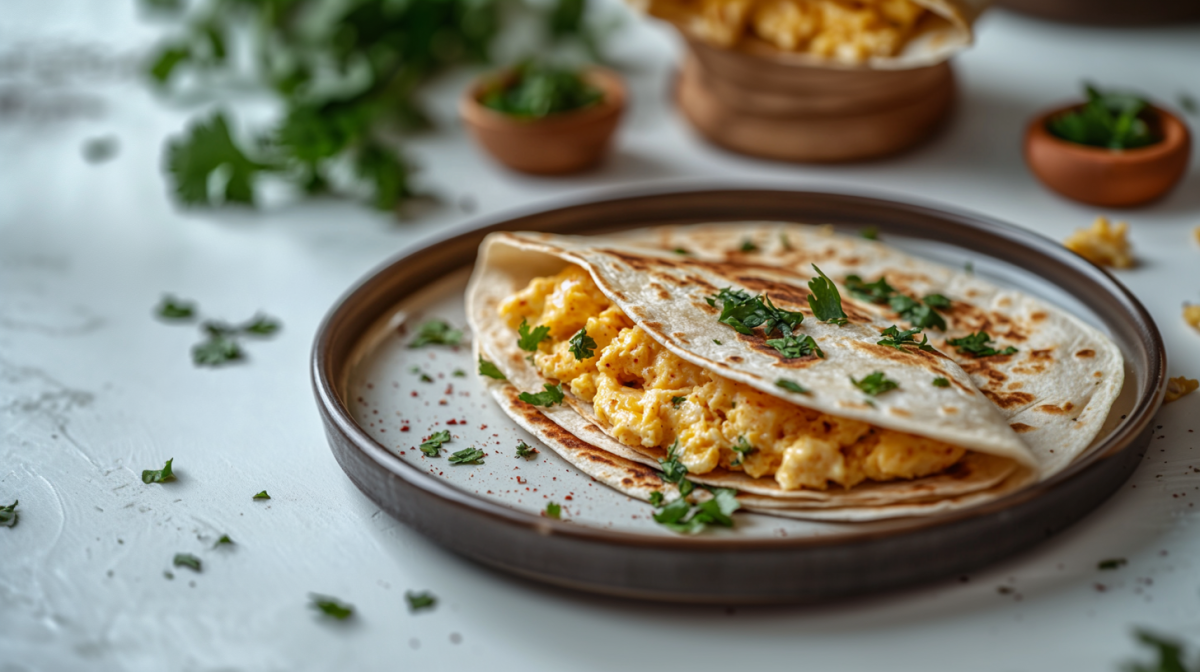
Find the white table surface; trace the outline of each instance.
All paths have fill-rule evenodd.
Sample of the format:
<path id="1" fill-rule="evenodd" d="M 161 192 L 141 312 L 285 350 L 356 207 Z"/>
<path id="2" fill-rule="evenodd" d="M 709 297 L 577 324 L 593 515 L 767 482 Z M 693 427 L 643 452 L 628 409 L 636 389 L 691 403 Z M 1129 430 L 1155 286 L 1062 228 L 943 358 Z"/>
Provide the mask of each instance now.
<path id="1" fill-rule="evenodd" d="M 119 60 L 147 49 L 159 32 L 126 2 L 7 0 L 0 14 L 0 250 L 0 504 L 19 498 L 20 524 L 0 531 L 0 670 L 183 670 L 468 669 L 469 664 L 495 670 L 728 669 L 883 670 L 1106 670 L 1139 655 L 1131 630 L 1147 626 L 1200 645 L 1200 436 L 1200 394 L 1164 408 L 1150 452 L 1127 486 L 1085 520 L 1033 550 L 971 577 L 885 596 L 800 608 L 669 607 L 585 596 L 510 579 L 450 555 L 377 510 L 340 471 L 326 444 L 310 389 L 307 363 L 313 331 L 332 302 L 359 277 L 405 247 L 469 218 L 455 203 L 469 197 L 482 217 L 610 187 L 719 179 L 778 186 L 881 190 L 980 211 L 1060 239 L 1102 211 L 1063 200 L 1039 186 L 1022 164 L 1018 138 L 1029 115 L 1075 94 L 1083 77 L 1110 85 L 1130 85 L 1171 104 L 1184 89 L 1200 97 L 1200 27 L 1120 31 L 1055 26 L 996 11 L 981 20 L 977 47 L 956 59 L 963 92 L 956 119 L 931 144 L 899 158 L 857 166 L 794 166 L 734 156 L 702 143 L 668 103 L 666 88 L 679 45 L 663 29 L 634 21 L 617 44 L 634 96 L 611 161 L 597 173 L 564 179 L 540 179 L 507 173 L 480 155 L 454 120 L 454 98 L 466 75 L 437 83 L 428 94 L 440 131 L 409 143 L 422 168 L 419 180 L 451 204 L 406 224 L 346 201 L 299 202 L 277 193 L 259 210 L 180 211 L 170 200 L 160 170 L 163 142 L 200 108 L 164 100 L 112 67 L 81 71 L 78 59 Z M 1179 318 L 1182 301 L 1200 302 L 1200 249 L 1190 231 L 1200 223 L 1200 175 L 1194 159 L 1190 176 L 1167 200 L 1126 214 L 1142 265 L 1117 274 L 1146 304 L 1164 332 L 1172 375 L 1200 376 L 1200 336 Z M 239 320 L 260 308 L 284 320 L 279 337 L 250 345 L 247 364 L 216 370 L 194 369 L 188 353 L 197 332 L 153 320 L 150 310 L 165 291 L 196 299 L 205 314 Z M 306 605 L 309 591 L 332 594 L 356 605 L 359 615 L 350 623 L 324 623 Z M 80 153 L 86 139 L 109 134 L 121 148 L 112 161 L 89 165 Z M 203 573 L 163 578 L 174 552 L 196 552 L 205 562 Z M 169 486 L 144 486 L 138 476 L 173 456 L 180 479 Z M 402 596 L 407 589 L 430 590 L 442 600 L 433 612 L 409 615 Z M 230 104 L 240 122 L 268 120 L 272 108 L 259 99 Z M 1126 568 L 1101 573 L 1099 559 L 1127 557 Z M 237 546 L 209 551 L 217 536 L 228 533 Z M 63 70 L 52 67 L 65 52 L 77 61 Z M 251 502 L 250 495 L 266 488 L 270 502 Z"/>

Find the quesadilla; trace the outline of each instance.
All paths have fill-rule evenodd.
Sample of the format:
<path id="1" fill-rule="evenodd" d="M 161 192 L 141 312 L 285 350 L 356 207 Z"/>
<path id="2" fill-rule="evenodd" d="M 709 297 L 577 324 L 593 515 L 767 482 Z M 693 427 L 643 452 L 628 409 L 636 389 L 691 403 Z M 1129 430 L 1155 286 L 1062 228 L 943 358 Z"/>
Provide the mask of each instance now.
<path id="1" fill-rule="evenodd" d="M 1101 333 L 1038 301 L 869 241 L 830 235 L 815 227 L 766 223 L 651 229 L 608 239 L 503 233 L 488 236 L 467 293 L 468 313 L 480 357 L 504 373 L 484 379 L 506 412 L 578 468 L 627 494 L 645 499 L 679 498 L 680 475 L 701 485 L 735 490 L 743 508 L 775 514 L 833 520 L 867 520 L 960 508 L 1000 496 L 1062 467 L 1091 442 L 1122 384 L 1121 354 Z M 1086 372 L 1086 381 L 1058 378 Z"/>

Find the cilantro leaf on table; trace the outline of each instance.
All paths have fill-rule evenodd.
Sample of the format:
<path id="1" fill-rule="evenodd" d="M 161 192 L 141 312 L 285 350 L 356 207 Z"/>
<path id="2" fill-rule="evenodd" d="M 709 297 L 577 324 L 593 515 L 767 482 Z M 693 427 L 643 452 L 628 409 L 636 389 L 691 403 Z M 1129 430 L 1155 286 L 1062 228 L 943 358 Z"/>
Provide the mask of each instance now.
<path id="1" fill-rule="evenodd" d="M 211 332 L 209 338 L 201 343 L 194 345 L 191 352 L 194 364 L 200 366 L 217 367 L 244 359 L 244 353 L 236 340 L 228 336 Z"/>
<path id="2" fill-rule="evenodd" d="M 456 346 L 461 343 L 463 336 L 462 330 L 456 329 L 443 320 L 435 319 L 427 321 L 420 325 L 416 337 L 408 344 L 408 348 L 413 349 L 431 345 L 439 345 Z"/>
<path id="3" fill-rule="evenodd" d="M 517 342 L 518 346 L 521 350 L 533 353 L 537 352 L 541 342 L 550 339 L 550 326 L 539 326 L 532 329 L 524 318 L 518 328 L 518 333 L 519 337 Z"/>
<path id="4" fill-rule="evenodd" d="M 354 614 L 354 608 L 352 604 L 343 603 L 336 598 L 318 594 L 310 593 L 310 607 L 319 611 L 324 615 L 337 620 L 344 620 L 350 617 Z"/>
<path id="5" fill-rule="evenodd" d="M 1157 661 L 1151 665 L 1134 664 L 1128 665 L 1123 668 L 1126 672 L 1190 672 L 1184 663 L 1184 646 L 1179 642 L 1169 640 L 1143 630 L 1137 630 L 1135 634 L 1140 642 L 1157 650 Z"/>
<path id="6" fill-rule="evenodd" d="M 835 325 L 843 325 L 849 320 L 843 309 L 840 294 L 836 286 L 816 265 L 812 264 L 813 269 L 818 273 L 819 277 L 810 280 L 808 286 L 813 293 L 808 295 L 809 306 L 818 320 Z"/>
<path id="7" fill-rule="evenodd" d="M 516 458 L 523 458 L 527 460 L 537 455 L 539 451 L 522 441 L 516 446 Z"/>
<path id="8" fill-rule="evenodd" d="M 480 356 L 478 360 L 478 371 L 481 375 L 498 380 L 506 380 L 505 374 L 493 363 L 484 359 Z"/>
<path id="9" fill-rule="evenodd" d="M 176 320 L 180 321 L 192 319 L 195 315 L 195 303 L 191 301 L 180 299 L 170 294 L 165 294 L 155 310 L 157 316 L 166 320 Z"/>
<path id="10" fill-rule="evenodd" d="M 595 356 L 596 341 L 586 334 L 586 328 L 582 328 L 569 340 L 569 348 L 576 360 L 583 360 L 591 358 Z"/>
<path id="11" fill-rule="evenodd" d="M 937 377 L 932 380 L 932 385 L 936 387 L 946 388 L 950 387 L 950 381 L 945 377 Z"/>
<path id="12" fill-rule="evenodd" d="M 476 465 L 483 464 L 483 459 L 486 454 L 480 449 L 473 447 L 468 448 L 452 453 L 448 460 L 449 464 L 474 464 Z"/>
<path id="13" fill-rule="evenodd" d="M 425 609 L 431 609 L 436 605 L 437 601 L 436 597 L 430 592 L 424 592 L 406 591 L 405 596 L 410 612 L 416 612 Z"/>
<path id="14" fill-rule="evenodd" d="M 141 476 L 143 483 L 148 484 L 159 483 L 163 483 L 175 480 L 173 472 L 173 458 L 167 460 L 163 468 L 159 470 L 144 470 Z"/>
<path id="15" fill-rule="evenodd" d="M 543 384 L 545 391 L 534 394 L 523 392 L 517 396 L 520 400 L 535 406 L 540 406 L 549 407 L 563 402 L 564 396 L 560 385 Z"/>
<path id="16" fill-rule="evenodd" d="M 1019 350 L 1013 346 L 1009 346 L 1003 350 L 996 350 L 990 343 L 992 339 L 986 331 L 981 331 L 961 338 L 947 340 L 947 344 L 956 347 L 960 354 L 969 354 L 976 358 L 1000 355 L 1015 354 Z"/>
<path id="17" fill-rule="evenodd" d="M 440 449 L 443 444 L 451 441 L 451 436 L 449 430 L 442 430 L 431 435 L 430 437 L 420 444 L 419 449 L 426 455 L 432 457 L 438 457 L 440 454 Z"/>
<path id="18" fill-rule="evenodd" d="M 187 553 L 176 553 L 173 559 L 173 565 L 177 567 L 183 566 L 192 569 L 193 571 L 200 572 L 202 567 L 200 559 L 195 555 Z"/>
<path id="19" fill-rule="evenodd" d="M 270 500 L 271 498 L 267 491 L 263 490 L 256 494 L 251 498 L 254 500 Z"/>
<path id="20" fill-rule="evenodd" d="M 794 393 L 801 394 L 807 394 L 808 390 L 794 381 L 787 380 L 781 378 L 776 381 L 776 386 Z"/>
<path id="21" fill-rule="evenodd" d="M 919 342 L 915 340 L 914 336 L 921 333 L 921 328 L 916 328 L 900 331 L 896 325 L 892 325 L 880 334 L 885 337 L 876 344 L 892 347 L 898 350 L 904 351 L 906 345 L 916 346 L 919 350 L 931 352 L 935 350 L 928 343 L 928 338 L 925 334 L 923 341 Z"/>
<path id="22" fill-rule="evenodd" d="M 461 368 L 457 368 L 453 370 L 451 376 L 458 378 L 462 378 L 467 376 L 466 371 Z"/>
<path id="23" fill-rule="evenodd" d="M 213 548 L 217 548 L 223 545 L 233 545 L 234 543 L 228 534 L 223 534 L 214 544 Z"/>
<path id="24" fill-rule="evenodd" d="M 547 505 L 544 513 L 546 517 L 556 519 L 561 519 L 561 506 L 551 500 Z"/>
<path id="25" fill-rule="evenodd" d="M 274 334 L 281 328 L 281 324 L 277 319 L 261 313 L 258 313 L 245 323 L 238 327 L 239 333 L 257 336 L 268 336 Z"/>
<path id="26" fill-rule="evenodd" d="M 1112 558 L 1101 561 L 1097 564 L 1097 568 L 1101 570 L 1114 570 L 1126 565 L 1128 561 L 1124 558 Z"/>
<path id="27" fill-rule="evenodd" d="M 782 338 L 765 340 L 765 344 L 779 351 L 787 359 L 792 359 L 804 357 L 813 354 L 820 358 L 824 358 L 824 353 L 811 336 L 806 334 L 798 337 L 789 333 Z"/>
<path id="28" fill-rule="evenodd" d="M 870 396 L 876 396 L 895 389 L 900 386 L 897 382 L 887 378 L 883 372 L 876 371 L 860 380 L 856 380 L 851 375 L 850 379 L 854 385 L 866 394 Z"/>
<path id="29" fill-rule="evenodd" d="M 194 123 L 185 136 L 172 139 L 167 148 L 167 171 L 174 182 L 176 196 L 184 206 L 200 206 L 213 205 L 215 200 L 210 192 L 210 182 L 215 174 L 225 180 L 220 200 L 229 203 L 254 204 L 254 181 L 260 173 L 273 170 L 273 166 L 249 159 L 232 139 L 224 115 L 218 112 L 207 120 Z"/>
<path id="30" fill-rule="evenodd" d="M 19 514 L 16 510 L 20 500 L 16 500 L 10 505 L 0 507 L 0 527 L 13 527 L 18 523 Z"/>

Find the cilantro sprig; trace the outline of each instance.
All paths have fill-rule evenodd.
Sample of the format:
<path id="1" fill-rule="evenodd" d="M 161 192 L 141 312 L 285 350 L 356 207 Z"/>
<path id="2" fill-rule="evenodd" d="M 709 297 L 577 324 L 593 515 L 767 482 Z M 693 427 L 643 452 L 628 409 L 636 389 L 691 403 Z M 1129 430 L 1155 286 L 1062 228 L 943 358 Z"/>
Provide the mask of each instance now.
<path id="1" fill-rule="evenodd" d="M 523 392 L 517 396 L 520 400 L 535 406 L 551 407 L 556 404 L 561 404 L 564 399 L 564 394 L 560 385 L 543 384 L 544 391 L 539 393 L 534 394 Z"/>
<path id="2" fill-rule="evenodd" d="M 546 517 L 556 519 L 561 519 L 562 506 L 552 501 L 548 503 L 544 512 Z"/>
<path id="3" fill-rule="evenodd" d="M 481 375 L 498 380 L 505 380 L 507 379 L 504 373 L 493 363 L 484 359 L 481 355 L 478 360 L 478 371 Z"/>
<path id="4" fill-rule="evenodd" d="M 524 318 L 518 328 L 518 333 L 519 337 L 517 342 L 518 346 L 521 350 L 533 353 L 537 352 L 540 343 L 551 338 L 549 337 L 550 326 L 539 326 L 531 330 L 526 320 Z"/>
<path id="5" fill-rule="evenodd" d="M 818 273 L 818 277 L 811 279 L 808 284 L 812 294 L 807 295 L 809 306 L 818 320 L 835 325 L 844 325 L 849 320 L 843 309 L 840 294 L 836 286 L 816 265 L 812 264 L 813 269 Z"/>
<path id="6" fill-rule="evenodd" d="M 766 345 L 772 347 L 782 354 L 785 358 L 792 359 L 803 357 L 813 354 L 820 358 L 824 358 L 825 354 L 811 336 L 806 334 L 799 336 L 792 334 L 785 334 L 782 338 L 765 340 Z"/>
<path id="7" fill-rule="evenodd" d="M 883 372 L 876 371 L 860 380 L 850 377 L 851 382 L 863 392 L 869 396 L 876 396 L 895 389 L 899 387 L 899 383 L 893 380 L 887 378 Z"/>
<path id="8" fill-rule="evenodd" d="M 11 505 L 0 507 L 0 527 L 13 527 L 18 523 L 19 514 L 16 510 L 20 500 L 15 500 Z"/>
<path id="9" fill-rule="evenodd" d="M 884 276 L 871 283 L 865 282 L 860 276 L 853 274 L 847 276 L 845 282 L 848 291 L 855 297 L 865 301 L 877 304 L 886 304 L 891 297 L 897 293 L 896 289 L 889 284 Z"/>
<path id="10" fill-rule="evenodd" d="M 178 298 L 170 294 L 165 294 L 158 305 L 155 309 L 155 315 L 166 320 L 190 320 L 195 316 L 196 308 L 195 302 Z"/>
<path id="11" fill-rule="evenodd" d="M 443 320 L 436 319 L 423 322 L 418 329 L 417 336 L 407 345 L 411 349 L 419 348 L 429 345 L 439 345 L 456 346 L 460 344 L 463 338 L 463 331 L 455 328 Z"/>
<path id="12" fill-rule="evenodd" d="M 736 496 L 736 490 L 723 488 L 711 488 L 710 492 L 712 496 L 699 504 L 692 504 L 684 495 L 663 506 L 653 516 L 655 522 L 675 532 L 683 534 L 696 534 L 704 530 L 709 525 L 719 525 L 733 528 L 734 522 L 731 515 L 742 507 Z"/>
<path id="13" fill-rule="evenodd" d="M 1053 117 L 1047 123 L 1047 128 L 1054 136 L 1073 143 L 1119 150 L 1141 147 L 1158 142 L 1162 139 L 1148 119 L 1149 105 L 1145 100 L 1133 94 L 1098 90 L 1093 84 L 1085 83 L 1085 90 L 1088 100 L 1086 104 Z"/>
<path id="14" fill-rule="evenodd" d="M 980 331 L 961 338 L 947 340 L 947 344 L 956 347 L 960 354 L 968 354 L 976 358 L 1000 355 L 1015 354 L 1019 350 L 1012 345 L 1002 350 L 995 349 L 991 344 L 992 339 L 986 331 Z"/>
<path id="15" fill-rule="evenodd" d="M 921 328 L 916 328 L 900 331 L 896 325 L 892 325 L 880 334 L 885 337 L 878 341 L 877 344 L 891 347 L 901 351 L 905 351 L 905 346 L 914 346 L 923 351 L 934 352 L 933 347 L 928 344 L 928 337 L 926 334 L 920 343 L 915 340 L 915 335 L 921 334 Z"/>
<path id="16" fill-rule="evenodd" d="M 777 330 L 786 335 L 801 324 L 804 318 L 801 312 L 783 310 L 776 307 L 766 295 L 754 296 L 745 291 L 726 287 L 706 299 L 709 305 L 715 307 L 720 301 L 722 310 L 718 321 L 731 327 L 737 332 L 747 335 L 752 335 L 755 328 L 762 326 L 765 335 L 769 336 Z"/>
<path id="17" fill-rule="evenodd" d="M 173 565 L 177 567 L 183 566 L 198 572 L 202 572 L 202 564 L 200 558 L 190 553 L 176 553 L 173 559 Z"/>
<path id="18" fill-rule="evenodd" d="M 594 357 L 597 344 L 586 332 L 586 328 L 581 328 L 569 341 L 569 348 L 576 360 L 584 360 Z"/>
<path id="19" fill-rule="evenodd" d="M 143 470 L 141 477 L 144 484 L 163 483 L 177 480 L 173 473 L 173 458 L 167 460 L 163 468 L 159 470 Z"/>
<path id="20" fill-rule="evenodd" d="M 448 459 L 449 464 L 471 464 L 478 465 L 483 464 L 483 459 L 487 454 L 483 451 L 474 447 L 470 447 L 453 453 Z"/>
<path id="21" fill-rule="evenodd" d="M 414 591 L 406 591 L 405 596 L 410 612 L 414 613 L 424 609 L 430 609 L 436 606 L 437 598 L 431 593 L 427 591 L 418 593 Z"/>
<path id="22" fill-rule="evenodd" d="M 522 441 L 516 446 L 516 457 L 525 459 L 527 460 L 537 455 L 539 451 Z"/>
<path id="23" fill-rule="evenodd" d="M 942 331 L 946 330 L 946 323 L 934 308 L 934 304 L 929 303 L 929 299 L 935 297 L 945 302 L 937 301 L 935 302 L 947 308 L 950 302 L 940 295 L 929 295 L 923 303 L 905 295 L 895 295 L 889 301 L 889 307 L 903 318 L 919 329 L 934 328 Z"/>
<path id="24" fill-rule="evenodd" d="M 451 435 L 449 430 L 441 430 L 433 434 L 419 445 L 421 452 L 430 457 L 439 457 L 441 446 L 446 443 L 451 441 Z"/>
<path id="25" fill-rule="evenodd" d="M 344 603 L 334 597 L 312 593 L 310 593 L 310 607 L 319 611 L 324 615 L 337 620 L 345 620 L 351 617 L 354 613 L 354 606 L 350 604 Z"/>

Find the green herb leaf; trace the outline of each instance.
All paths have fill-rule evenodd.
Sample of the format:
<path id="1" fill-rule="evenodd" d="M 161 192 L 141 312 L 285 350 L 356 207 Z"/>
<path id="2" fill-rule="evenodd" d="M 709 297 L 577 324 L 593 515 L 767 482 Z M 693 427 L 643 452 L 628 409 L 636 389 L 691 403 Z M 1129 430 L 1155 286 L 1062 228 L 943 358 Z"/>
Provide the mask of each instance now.
<path id="1" fill-rule="evenodd" d="M 0 507 L 0 526 L 10 528 L 15 526 L 18 521 L 19 515 L 15 508 L 19 505 L 19 500 L 15 500 L 11 505 Z"/>
<path id="2" fill-rule="evenodd" d="M 439 345 L 456 346 L 461 343 L 463 336 L 463 331 L 454 328 L 445 321 L 435 319 L 427 321 L 420 326 L 416 337 L 408 344 L 408 348 L 418 348 L 430 345 Z"/>
<path id="3" fill-rule="evenodd" d="M 799 384 L 792 381 L 780 378 L 776 382 L 776 386 L 794 393 L 801 394 L 808 394 L 808 390 Z"/>
<path id="4" fill-rule="evenodd" d="M 437 599 L 432 593 L 426 592 L 417 593 L 412 591 L 406 591 L 405 596 L 410 612 L 416 612 L 425 609 L 431 609 L 436 605 Z"/>
<path id="5" fill-rule="evenodd" d="M 868 226 L 860 231 L 860 237 L 870 240 L 878 240 L 879 230 L 877 226 Z"/>
<path id="6" fill-rule="evenodd" d="M 537 455 L 539 451 L 522 441 L 518 445 L 516 448 L 516 458 L 523 458 L 527 460 Z"/>
<path id="7" fill-rule="evenodd" d="M 337 598 L 313 593 L 310 593 L 310 607 L 316 609 L 326 616 L 330 617 L 337 620 L 344 620 L 350 617 L 354 614 L 354 609 L 353 605 L 340 602 Z"/>
<path id="8" fill-rule="evenodd" d="M 520 400 L 535 406 L 540 406 L 549 407 L 563 402 L 564 396 L 560 385 L 543 384 L 545 391 L 536 394 L 532 394 L 523 392 L 517 396 Z"/>
<path id="9" fill-rule="evenodd" d="M 742 464 L 745 457 L 757 450 L 754 446 L 749 443 L 744 436 L 739 436 L 737 442 L 730 447 L 738 455 L 730 464 L 734 466 Z"/>
<path id="10" fill-rule="evenodd" d="M 673 396 L 671 401 L 673 408 L 678 409 L 683 402 L 688 398 L 685 396 Z"/>
<path id="11" fill-rule="evenodd" d="M 557 519 L 561 519 L 561 505 L 551 501 L 547 505 L 545 511 L 545 516 L 550 518 Z"/>
<path id="12" fill-rule="evenodd" d="M 144 484 L 159 483 L 163 483 L 175 480 L 172 468 L 173 458 L 167 460 L 164 466 L 161 470 L 144 470 L 141 477 Z"/>
<path id="13" fill-rule="evenodd" d="M 520 65 L 505 77 L 499 77 L 483 91 L 480 101 L 484 106 L 512 116 L 528 119 L 538 119 L 553 115 L 576 110 L 596 104 L 603 99 L 603 92 L 589 84 L 577 72 L 532 62 L 527 62 Z"/>
<path id="14" fill-rule="evenodd" d="M 974 267 L 973 262 L 969 261 L 964 263 L 964 271 L 969 274 L 974 274 Z"/>
<path id="15" fill-rule="evenodd" d="M 990 344 L 991 338 L 987 332 L 981 331 L 965 337 L 947 340 L 947 344 L 955 346 L 960 354 L 969 354 L 977 358 L 998 355 L 1009 355 L 1019 351 L 1011 345 L 1003 350 L 997 350 Z"/>
<path id="16" fill-rule="evenodd" d="M 919 329 L 934 328 L 945 331 L 946 327 L 945 321 L 933 308 L 907 296 L 901 295 L 894 295 L 889 301 L 889 307 L 903 318 Z"/>
<path id="17" fill-rule="evenodd" d="M 1115 570 L 1127 564 L 1127 560 L 1124 558 L 1113 558 L 1111 559 L 1107 559 L 1099 562 L 1097 566 L 1099 570 Z"/>
<path id="18" fill-rule="evenodd" d="M 238 328 L 241 333 L 258 336 L 268 336 L 273 334 L 281 328 L 281 323 L 276 319 L 264 314 L 259 313 Z"/>
<path id="19" fill-rule="evenodd" d="M 930 307 L 940 310 L 945 310 L 950 308 L 952 304 L 951 300 L 940 294 L 931 294 L 924 297 L 923 302 Z"/>
<path id="20" fill-rule="evenodd" d="M 594 350 L 597 346 L 597 342 L 587 335 L 585 327 L 572 337 L 569 341 L 569 350 L 574 356 L 576 360 L 583 360 L 591 358 L 595 356 Z"/>
<path id="21" fill-rule="evenodd" d="M 804 357 L 813 354 L 820 358 L 824 358 L 824 354 L 813 338 L 809 335 L 796 336 L 792 334 L 786 334 L 783 338 L 766 340 L 765 344 L 779 351 L 786 359 L 792 359 Z"/>
<path id="22" fill-rule="evenodd" d="M 237 341 L 232 338 L 218 334 L 211 334 L 207 340 L 193 346 L 191 352 L 194 364 L 198 366 L 217 367 L 244 359 L 244 354 Z"/>
<path id="23" fill-rule="evenodd" d="M 259 173 L 272 170 L 272 166 L 249 159 L 232 139 L 224 115 L 218 112 L 207 120 L 194 123 L 185 136 L 172 139 L 167 148 L 167 172 L 174 186 L 176 196 L 184 206 L 203 206 L 215 204 L 208 187 L 215 173 L 224 178 L 223 201 L 229 203 L 254 204 L 254 182 Z"/>
<path id="24" fill-rule="evenodd" d="M 192 58 L 191 50 L 185 45 L 167 46 L 160 50 L 155 58 L 153 58 L 148 71 L 154 82 L 161 86 L 167 84 L 178 66 L 188 62 Z"/>
<path id="25" fill-rule="evenodd" d="M 483 464 L 483 459 L 485 456 L 485 452 L 474 447 L 470 447 L 451 454 L 447 461 L 451 464 L 474 464 L 476 465 Z"/>
<path id="26" fill-rule="evenodd" d="M 173 560 L 173 565 L 177 567 L 183 566 L 191 569 L 197 572 L 201 572 L 201 560 L 194 555 L 187 553 L 176 553 Z"/>
<path id="27" fill-rule="evenodd" d="M 466 377 L 466 371 L 460 368 L 456 368 L 452 373 L 452 377 L 461 378 Z"/>
<path id="28" fill-rule="evenodd" d="M 430 437 L 420 444 L 419 449 L 426 455 L 430 457 L 438 457 L 440 454 L 440 449 L 443 444 L 451 441 L 451 436 L 449 430 L 442 430 L 431 435 Z"/>
<path id="29" fill-rule="evenodd" d="M 680 255 L 687 256 L 691 254 L 687 249 L 683 248 L 676 248 L 672 251 L 676 254 Z"/>
<path id="30" fill-rule="evenodd" d="M 862 300 L 877 304 L 886 304 L 891 297 L 898 291 L 888 283 L 886 278 L 882 276 L 873 283 L 865 283 L 859 275 L 848 275 L 845 284 L 851 295 Z"/>
<path id="31" fill-rule="evenodd" d="M 434 379 L 426 373 L 421 373 L 419 379 L 422 382 L 426 383 L 430 383 L 434 382 Z"/>
<path id="32" fill-rule="evenodd" d="M 189 320 L 195 316 L 195 302 L 179 299 L 167 293 L 155 309 L 155 314 L 159 317 L 168 320 Z"/>
<path id="33" fill-rule="evenodd" d="M 657 491 L 652 491 L 649 495 L 649 501 L 655 508 L 659 508 L 663 505 L 664 497 L 663 492 L 655 490 Z"/>
<path id="34" fill-rule="evenodd" d="M 519 339 L 518 340 L 518 347 L 523 350 L 529 352 L 534 353 L 538 351 L 539 344 L 544 341 L 550 339 L 549 332 L 551 327 L 545 326 L 539 326 L 531 330 L 524 318 L 518 328 Z"/>
<path id="35" fill-rule="evenodd" d="M 657 513 L 653 514 L 653 518 L 656 522 L 677 532 L 688 533 L 694 533 L 701 530 L 704 526 L 688 525 L 682 521 L 691 512 L 692 506 L 684 497 L 680 497 L 661 507 Z"/>
<path id="36" fill-rule="evenodd" d="M 746 237 L 742 242 L 740 246 L 740 252 L 746 253 L 755 252 L 759 250 L 758 246 L 750 239 Z"/>
<path id="37" fill-rule="evenodd" d="M 222 545 L 234 545 L 234 541 L 226 534 L 220 537 L 214 544 L 214 549 Z"/>
<path id="38" fill-rule="evenodd" d="M 785 232 L 780 232 L 780 239 L 781 247 L 786 251 L 793 251 L 793 248 L 787 235 Z"/>
<path id="39" fill-rule="evenodd" d="M 662 507 L 653 517 L 656 522 L 676 532 L 686 534 L 696 534 L 713 524 L 732 527 L 734 522 L 731 516 L 741 506 L 736 497 L 736 491 L 731 489 L 711 488 L 712 498 L 693 506 L 683 496 Z"/>
<path id="40" fill-rule="evenodd" d="M 713 343 L 714 343 L 718 345 L 723 345 L 721 341 L 716 339 L 713 339 Z"/>
<path id="41" fill-rule="evenodd" d="M 710 306 L 715 306 L 717 301 L 721 303 L 722 311 L 718 321 L 731 327 L 741 334 L 751 335 L 756 327 L 762 326 L 766 336 L 777 330 L 785 336 L 802 323 L 804 317 L 801 312 L 783 310 L 776 307 L 766 295 L 753 296 L 742 290 L 734 290 L 728 287 L 718 291 L 718 293 L 706 299 Z"/>
<path id="42" fill-rule="evenodd" d="M 849 320 L 843 310 L 840 294 L 834 283 L 813 263 L 812 267 L 820 276 L 809 281 L 808 286 L 813 293 L 808 295 L 809 306 L 818 320 L 835 325 L 843 325 Z"/>
<path id="43" fill-rule="evenodd" d="M 895 381 L 886 378 L 883 372 L 876 371 L 860 380 L 850 377 L 853 384 L 866 394 L 870 396 L 876 396 L 897 388 L 900 385 Z"/>
<path id="44" fill-rule="evenodd" d="M 1152 113 L 1146 101 L 1132 94 L 1100 91 L 1091 85 L 1085 85 L 1088 102 L 1081 107 L 1058 115 L 1047 121 L 1047 128 L 1053 135 L 1073 143 L 1119 150 L 1141 147 L 1156 143 L 1161 140 L 1150 122 Z"/>
<path id="45" fill-rule="evenodd" d="M 267 491 L 263 490 L 252 497 L 253 500 L 270 500 L 271 498 Z"/>
<path id="46" fill-rule="evenodd" d="M 1140 642 L 1157 650 L 1157 659 L 1156 664 L 1149 666 L 1138 664 L 1129 665 L 1123 668 L 1127 672 L 1189 672 L 1183 661 L 1183 645 L 1178 642 L 1165 639 L 1143 630 L 1137 630 L 1136 635 Z"/>
<path id="47" fill-rule="evenodd" d="M 677 458 L 676 454 L 679 448 L 679 442 L 677 439 L 668 450 L 668 456 L 664 459 L 660 458 L 658 461 L 662 469 L 661 479 L 666 482 L 679 484 L 685 481 L 688 471 L 686 467 Z"/>
<path id="48" fill-rule="evenodd" d="M 938 377 L 933 379 L 932 383 L 935 387 L 946 388 L 950 387 L 950 383 L 948 379 L 944 377 Z"/>
<path id="49" fill-rule="evenodd" d="M 904 351 L 906 345 L 916 346 L 919 350 L 932 352 L 934 350 L 932 346 L 928 345 L 928 338 L 925 334 L 923 341 L 919 342 L 915 340 L 914 335 L 922 333 L 920 329 L 916 328 L 900 331 L 896 325 L 892 325 L 880 334 L 885 337 L 876 344 L 892 347 L 898 350 Z"/>
<path id="50" fill-rule="evenodd" d="M 480 356 L 478 360 L 479 369 L 478 370 L 479 374 L 491 378 L 498 380 L 506 380 L 505 374 L 493 363 L 484 359 Z"/>

